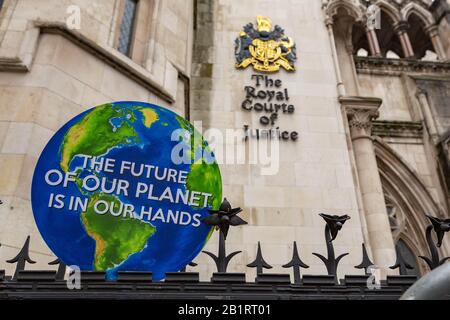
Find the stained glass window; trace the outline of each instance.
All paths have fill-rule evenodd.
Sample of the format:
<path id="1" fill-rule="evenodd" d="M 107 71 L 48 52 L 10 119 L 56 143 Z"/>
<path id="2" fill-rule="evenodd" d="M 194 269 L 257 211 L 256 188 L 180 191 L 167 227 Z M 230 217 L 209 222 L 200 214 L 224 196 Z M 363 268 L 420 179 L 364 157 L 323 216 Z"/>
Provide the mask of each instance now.
<path id="1" fill-rule="evenodd" d="M 137 6 L 138 0 L 125 0 L 125 6 L 120 28 L 120 33 L 118 45 L 118 51 L 128 56 L 130 55 L 132 39 L 134 28 L 135 21 L 136 17 Z"/>

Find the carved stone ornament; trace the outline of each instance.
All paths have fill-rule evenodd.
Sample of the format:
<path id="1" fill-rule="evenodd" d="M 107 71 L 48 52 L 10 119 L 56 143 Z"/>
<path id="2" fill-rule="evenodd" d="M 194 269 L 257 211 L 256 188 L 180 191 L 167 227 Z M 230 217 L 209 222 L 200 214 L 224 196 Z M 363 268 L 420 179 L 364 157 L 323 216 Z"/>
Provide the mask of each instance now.
<path id="1" fill-rule="evenodd" d="M 359 111 L 352 112 L 350 115 L 349 124 L 350 128 L 362 129 L 370 131 L 372 128 L 372 120 L 376 118 L 377 116 L 373 114 L 369 111 L 365 111 L 357 110 Z"/>
<path id="2" fill-rule="evenodd" d="M 377 98 L 365 97 L 341 97 L 339 100 L 347 115 L 350 129 L 356 130 L 358 132 L 358 136 L 370 136 L 373 122 L 379 115 L 379 107 L 381 106 L 382 100 Z"/>

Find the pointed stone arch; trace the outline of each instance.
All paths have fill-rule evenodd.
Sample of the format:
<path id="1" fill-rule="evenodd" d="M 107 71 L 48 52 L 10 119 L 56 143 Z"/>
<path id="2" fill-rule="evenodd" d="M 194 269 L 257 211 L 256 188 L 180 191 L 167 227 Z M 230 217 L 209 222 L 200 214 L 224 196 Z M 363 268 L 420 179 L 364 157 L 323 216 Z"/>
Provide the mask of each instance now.
<path id="1" fill-rule="evenodd" d="M 422 59 L 425 57 L 430 57 L 430 52 L 434 53 L 436 58 L 445 59 L 445 53 L 442 49 L 434 17 L 428 10 L 419 4 L 414 2 L 410 2 L 402 8 L 401 13 L 403 21 L 407 22 L 406 24 L 408 27 L 407 31 L 413 50 L 415 59 Z"/>
<path id="2" fill-rule="evenodd" d="M 380 9 L 380 26 L 375 30 L 381 52 L 380 52 L 383 57 L 394 58 L 404 58 L 409 55 L 408 51 L 405 49 L 407 45 L 403 39 L 403 35 L 399 32 L 398 28 L 403 25 L 402 23 L 400 11 L 399 7 L 389 1 L 381 0 L 372 3 Z"/>
<path id="3" fill-rule="evenodd" d="M 408 4 L 404 6 L 401 10 L 401 18 L 403 21 L 407 21 L 409 19 L 410 15 L 414 13 L 417 16 L 421 19 L 426 27 L 428 27 L 435 24 L 435 20 L 432 14 L 424 8 L 418 4 L 414 2 L 409 2 Z"/>
<path id="4" fill-rule="evenodd" d="M 428 252 L 427 245 L 424 233 L 426 226 L 426 222 L 423 218 L 415 218 L 420 215 L 410 202 L 404 193 L 403 187 L 398 187 L 395 183 L 390 175 L 384 171 L 380 171 L 380 176 L 387 205 L 393 205 L 397 208 L 399 212 L 397 212 L 398 224 L 392 231 L 393 240 L 396 244 L 402 239 L 410 249 L 416 252 L 415 262 L 418 264 L 420 273 L 424 274 L 427 269 L 426 264 L 418 258 L 418 255 Z M 377 159 L 379 163 L 383 160 Z"/>
<path id="5" fill-rule="evenodd" d="M 413 169 L 401 159 L 401 157 L 387 144 L 379 138 L 374 138 L 374 145 L 378 163 L 380 167 L 380 172 L 382 173 L 393 182 L 395 186 L 407 196 L 408 203 L 414 207 L 423 211 L 422 215 L 426 213 L 443 218 L 442 210 L 439 207 L 435 202 L 427 189 Z M 419 217 L 424 221 L 425 225 L 428 225 L 427 219 L 423 216 Z"/>
<path id="6" fill-rule="evenodd" d="M 395 240 L 403 239 L 411 249 L 416 250 L 417 254 L 427 254 L 428 248 L 425 236 L 425 231 L 429 223 L 425 215 L 427 214 L 443 218 L 443 212 L 436 203 L 429 192 L 416 173 L 409 165 L 405 163 L 397 153 L 387 144 L 380 138 L 374 138 L 374 147 L 380 174 L 383 190 L 386 195 L 386 199 L 394 199 L 395 203 L 400 209 L 404 218 L 401 232 L 394 234 Z M 420 262 L 421 273 L 426 270 L 426 266 Z"/>
<path id="7" fill-rule="evenodd" d="M 403 20 L 400 12 L 395 6 L 388 2 L 384 0 L 379 0 L 374 3 L 376 5 L 384 12 L 389 16 L 394 23 L 398 23 Z"/>
<path id="8" fill-rule="evenodd" d="M 361 22 L 365 20 L 365 9 L 359 1 L 351 0 L 330 0 L 325 8 L 325 12 L 328 18 L 332 19 L 334 17 L 338 15 L 340 9 L 344 9 L 348 15 L 354 18 L 356 22 Z"/>
<path id="9" fill-rule="evenodd" d="M 325 23 L 327 24 L 331 35 L 331 43 L 334 47 L 335 55 L 335 64 L 343 67 L 337 67 L 339 76 L 339 90 L 346 90 L 348 94 L 357 95 L 359 89 L 356 77 L 356 72 L 353 57 L 353 26 L 358 25 L 365 26 L 365 8 L 359 0 L 330 0 L 323 6 L 323 10 L 326 17 Z"/>

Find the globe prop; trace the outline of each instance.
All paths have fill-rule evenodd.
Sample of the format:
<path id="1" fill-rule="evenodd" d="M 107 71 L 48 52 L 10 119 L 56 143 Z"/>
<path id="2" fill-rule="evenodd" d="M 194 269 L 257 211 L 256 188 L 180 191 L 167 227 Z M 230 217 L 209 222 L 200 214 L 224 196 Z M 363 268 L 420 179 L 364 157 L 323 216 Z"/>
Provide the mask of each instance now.
<path id="1" fill-rule="evenodd" d="M 106 271 L 108 278 L 114 279 L 119 271 L 151 271 L 155 280 L 163 279 L 166 272 L 178 272 L 195 258 L 209 239 L 212 229 L 202 221 L 209 216 L 209 210 L 219 210 L 222 196 L 221 175 L 213 154 L 205 141 L 189 122 L 169 110 L 158 106 L 140 102 L 116 102 L 99 106 L 80 114 L 65 125 L 53 136 L 41 154 L 34 173 L 32 185 L 32 207 L 37 226 L 49 248 L 67 265 L 76 265 L 82 270 Z"/>

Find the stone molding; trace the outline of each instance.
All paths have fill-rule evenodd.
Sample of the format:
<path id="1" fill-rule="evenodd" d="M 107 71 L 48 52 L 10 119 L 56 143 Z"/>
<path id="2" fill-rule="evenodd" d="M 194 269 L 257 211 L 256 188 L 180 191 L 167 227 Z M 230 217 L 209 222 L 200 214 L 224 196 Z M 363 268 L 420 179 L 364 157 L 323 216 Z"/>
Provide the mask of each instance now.
<path id="1" fill-rule="evenodd" d="M 39 28 L 34 27 L 29 29 L 26 31 L 17 55 L 5 56 L 0 56 L 0 71 L 26 72 L 30 71 L 31 67 L 37 47 L 40 33 Z"/>
<path id="2" fill-rule="evenodd" d="M 355 64 L 357 72 L 361 74 L 370 74 L 393 75 L 398 76 L 405 72 L 412 73 L 430 73 L 434 74 L 438 73 L 447 75 L 450 74 L 450 63 L 446 62 L 423 61 L 408 59 L 392 59 L 373 57 L 355 57 Z"/>
<path id="3" fill-rule="evenodd" d="M 0 57 L 0 71 L 27 72 L 31 71 L 32 64 L 38 43 L 40 34 L 56 34 L 62 36 L 92 54 L 124 75 L 135 81 L 160 98 L 169 103 L 175 102 L 175 94 L 166 89 L 163 83 L 161 83 L 151 74 L 146 70 L 128 58 L 114 52 L 109 48 L 101 46 L 75 30 L 68 29 L 65 24 L 49 22 L 35 21 L 34 27 L 27 31 L 21 47 L 19 55 L 15 57 Z"/>
<path id="4" fill-rule="evenodd" d="M 343 9 L 358 22 L 362 22 L 366 21 L 366 11 L 368 6 L 372 4 L 382 7 L 392 20 L 396 23 L 402 21 L 406 21 L 411 13 L 417 14 L 424 22 L 427 25 L 436 23 L 433 14 L 429 11 L 435 11 L 436 4 L 430 7 L 429 3 L 424 0 L 411 2 L 413 1 L 383 0 L 364 1 L 362 0 L 322 0 L 322 7 L 326 15 L 333 17 L 339 9 Z M 444 0 L 435 2 L 446 2 Z"/>
<path id="5" fill-rule="evenodd" d="M 393 28 L 395 33 L 402 33 L 407 32 L 407 31 L 409 28 L 409 23 L 406 21 L 402 20 L 394 24 Z"/>
<path id="6" fill-rule="evenodd" d="M 337 15 L 339 9 L 343 9 L 358 22 L 364 22 L 366 19 L 365 14 L 366 6 L 362 4 L 359 0 L 323 0 L 322 7 L 326 15 L 326 23 L 333 24 L 333 17 Z"/>
<path id="7" fill-rule="evenodd" d="M 373 128 L 372 132 L 373 136 L 385 137 L 394 138 L 406 138 L 419 139 L 423 137 L 423 124 L 420 122 L 398 121 L 373 121 Z"/>

